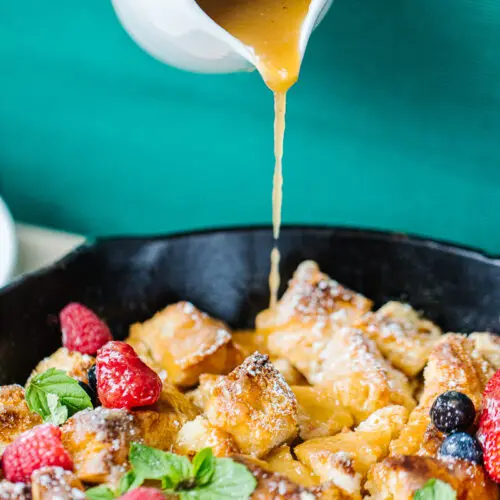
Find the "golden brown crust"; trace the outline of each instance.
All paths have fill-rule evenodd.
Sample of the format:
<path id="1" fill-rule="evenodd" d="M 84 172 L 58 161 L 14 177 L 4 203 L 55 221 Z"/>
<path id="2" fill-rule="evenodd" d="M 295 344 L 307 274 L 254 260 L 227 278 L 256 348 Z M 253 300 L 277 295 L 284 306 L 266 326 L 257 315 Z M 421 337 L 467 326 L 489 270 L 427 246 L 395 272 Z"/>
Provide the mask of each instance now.
<path id="1" fill-rule="evenodd" d="M 290 385 L 303 385 L 307 383 L 305 378 L 293 365 L 288 359 L 281 357 L 273 356 L 268 347 L 267 342 L 268 334 L 264 331 L 240 331 L 233 333 L 233 341 L 238 349 L 242 352 L 245 358 L 253 354 L 258 351 L 262 354 L 266 354 L 270 356 L 270 360 L 283 376 L 286 382 Z"/>
<path id="2" fill-rule="evenodd" d="M 231 332 L 225 324 L 212 318 L 187 302 L 180 302 L 169 306 L 142 324 L 138 323 L 131 326 L 127 341 L 136 351 L 154 370 L 166 372 L 169 382 L 182 387 L 189 387 L 195 385 L 198 381 L 201 373 L 213 373 L 220 374 L 227 373 L 235 367 L 242 359 L 241 353 L 234 345 L 231 338 Z"/>
<path id="3" fill-rule="evenodd" d="M 435 456 L 444 438 L 440 433 L 432 429 L 429 412 L 437 396 L 449 390 L 455 390 L 467 394 L 472 400 L 477 411 L 482 408 L 482 394 L 491 370 L 491 365 L 474 351 L 474 342 L 462 335 L 452 334 L 446 334 L 437 344 L 432 351 L 427 365 L 424 371 L 424 389 L 418 405 L 411 414 L 407 425 L 403 430 L 400 437 L 391 444 L 391 454 L 400 455 L 412 455 L 417 454 Z"/>
<path id="4" fill-rule="evenodd" d="M 494 372 L 500 369 L 500 336 L 497 334 L 493 334 L 485 332 L 473 332 L 468 338 L 474 342 L 474 350 L 477 355 L 488 361 L 489 364 Z"/>
<path id="5" fill-rule="evenodd" d="M 239 449 L 245 454 L 261 457 L 277 446 L 293 439 L 297 433 L 297 404 L 295 396 L 281 375 L 271 363 L 268 356 L 256 353 L 246 359 L 243 363 L 227 376 L 221 378 L 213 389 L 212 394 L 206 405 L 206 415 L 211 424 L 231 434 Z"/>
<path id="6" fill-rule="evenodd" d="M 430 352 L 442 334 L 440 328 L 430 321 L 421 318 L 413 308 L 407 304 L 396 302 L 389 302 L 374 313 L 368 313 L 355 323 L 355 327 L 359 328 L 370 338 L 375 342 L 382 353 L 394 366 L 409 376 L 415 376 L 422 370 L 427 362 Z"/>
<path id="7" fill-rule="evenodd" d="M 27 382 L 27 384 L 34 375 L 42 373 L 51 368 L 62 370 L 67 373 L 67 375 L 83 382 L 88 383 L 88 371 L 95 363 L 95 358 L 92 356 L 74 351 L 69 351 L 66 347 L 61 347 L 50 356 L 42 360 L 37 366 L 30 376 Z"/>
<path id="8" fill-rule="evenodd" d="M 136 409 L 132 411 L 135 424 L 139 430 L 141 437 L 147 445 L 156 448 L 163 450 L 170 450 L 173 446 L 176 440 L 178 433 L 184 424 L 198 415 L 199 411 L 184 394 L 181 393 L 173 386 L 164 382 L 159 401 L 153 406 Z"/>
<path id="9" fill-rule="evenodd" d="M 267 348 L 275 356 L 289 360 L 307 379 L 311 383 L 317 383 L 321 373 L 321 354 L 330 340 L 333 333 L 339 328 L 351 324 L 352 321 L 371 309 L 371 301 L 345 288 L 321 272 L 315 262 L 304 262 L 298 267 L 288 288 L 275 309 L 264 311 L 257 316 L 256 323 L 259 332 L 264 332 L 267 337 Z"/>
<path id="10" fill-rule="evenodd" d="M 77 477 L 84 482 L 93 484 L 108 483 L 116 485 L 128 466 L 127 462 L 130 443 L 134 441 L 140 441 L 141 433 L 134 420 L 134 416 L 125 410 L 113 410 L 100 407 L 94 410 L 85 410 L 77 413 L 66 422 L 61 428 L 63 445 L 72 457 Z"/>
<path id="11" fill-rule="evenodd" d="M 294 451 L 298 459 L 312 470 L 324 482 L 330 481 L 350 494 L 360 495 L 364 479 L 371 466 L 381 459 L 388 455 L 390 441 L 398 436 L 408 417 L 408 411 L 403 406 L 389 406 L 374 413 L 355 430 L 341 433 L 331 437 L 313 439 L 305 442 L 296 447 Z"/>
<path id="12" fill-rule="evenodd" d="M 356 423 L 362 422 L 375 411 L 391 404 L 402 405 L 409 409 L 413 409 L 415 405 L 412 388 L 406 376 L 391 366 L 382 355 L 373 341 L 369 339 L 359 330 L 351 328 L 343 328 L 336 332 L 321 353 L 321 369 L 316 380 L 322 387 L 330 388 L 333 396 L 342 406 L 350 411 Z"/>
<path id="13" fill-rule="evenodd" d="M 42 423 L 41 417 L 37 414 L 30 411 L 26 403 L 24 396 L 24 389 L 18 385 L 8 385 L 0 387 L 0 452 L 3 452 L 4 448 L 18 437 L 22 433 Z"/>
<path id="14" fill-rule="evenodd" d="M 6 480 L 0 480 L 0 500 L 32 500 L 31 489 L 29 485 L 22 483 L 13 483 Z"/>
<path id="15" fill-rule="evenodd" d="M 86 497 L 84 492 L 84 488 L 80 480 L 71 472 L 58 467 L 46 467 L 37 470 L 33 473 L 31 483 L 33 500 L 84 500 Z"/>
<path id="16" fill-rule="evenodd" d="M 345 315 L 355 317 L 370 310 L 372 306 L 372 301 L 343 286 L 320 271 L 319 266 L 314 261 L 303 261 L 298 267 L 285 293 L 279 302 L 277 308 L 264 310 L 256 318 L 257 329 L 271 331 L 292 321 L 296 322 L 306 327 L 311 327 L 319 322 L 328 321 L 336 318 L 331 318 L 332 314 L 342 311 L 341 316 Z"/>
<path id="17" fill-rule="evenodd" d="M 415 456 L 402 456 L 398 455 L 386 459 L 372 468 L 366 485 L 372 500 L 412 500 L 415 492 L 422 487 L 431 479 L 437 479 L 447 483 L 457 492 L 457 500 L 499 500 L 498 488 L 487 476 L 483 467 L 465 461 L 457 460 L 446 462 L 431 457 Z"/>

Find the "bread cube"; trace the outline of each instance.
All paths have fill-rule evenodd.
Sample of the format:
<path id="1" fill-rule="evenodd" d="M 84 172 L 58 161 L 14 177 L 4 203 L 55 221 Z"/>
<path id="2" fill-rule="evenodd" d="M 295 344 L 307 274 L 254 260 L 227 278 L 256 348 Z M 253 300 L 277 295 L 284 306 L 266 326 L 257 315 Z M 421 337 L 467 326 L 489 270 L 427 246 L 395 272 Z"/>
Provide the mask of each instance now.
<path id="1" fill-rule="evenodd" d="M 341 433 L 331 437 L 311 439 L 296 447 L 294 451 L 298 459 L 315 473 L 324 482 L 330 481 L 351 495 L 360 495 L 363 482 L 371 466 L 388 454 L 390 441 L 398 436 L 408 417 L 408 410 L 401 406 L 389 406 L 374 413 L 355 430 Z"/>
<path id="2" fill-rule="evenodd" d="M 367 313 L 355 325 L 374 341 L 381 352 L 393 365 L 407 375 L 412 377 L 421 372 L 427 362 L 430 352 L 441 336 L 441 329 L 430 321 L 422 318 L 410 305 L 397 302 L 389 302 L 374 313 Z"/>
<path id="3" fill-rule="evenodd" d="M 35 471 L 32 476 L 31 480 L 33 500 L 84 500 L 86 497 L 84 492 L 84 488 L 80 480 L 71 472 L 58 467 L 45 467 Z"/>
<path id="4" fill-rule="evenodd" d="M 262 457 L 274 448 L 286 442 L 293 440 L 297 434 L 298 423 L 296 398 L 282 376 L 271 363 L 267 355 L 256 353 L 246 359 L 243 363 L 227 376 L 221 378 L 216 384 L 206 405 L 206 415 L 210 423 L 232 435 L 235 442 L 242 453 L 258 457 Z"/>
<path id="5" fill-rule="evenodd" d="M 131 326 L 127 341 L 149 366 L 158 371 L 164 370 L 170 383 L 182 387 L 191 387 L 198 383 L 200 374 L 204 373 L 225 374 L 232 370 L 243 358 L 240 352 L 234 345 L 231 338 L 231 332 L 225 324 L 212 318 L 187 302 L 181 302 L 169 306 L 142 324 L 138 323 Z"/>
<path id="6" fill-rule="evenodd" d="M 29 380 L 35 375 L 42 373 L 51 368 L 59 369 L 67 373 L 67 375 L 83 382 L 88 383 L 88 371 L 95 363 L 95 358 L 92 356 L 74 351 L 69 351 L 66 347 L 61 347 L 50 356 L 42 360 L 37 366 L 31 375 Z"/>
<path id="7" fill-rule="evenodd" d="M 18 385 L 8 385 L 0 387 L 0 455 L 6 446 L 16 439 L 22 433 L 42 423 L 41 417 L 37 414 L 30 411 L 25 400 L 25 396 L 24 389 Z"/>

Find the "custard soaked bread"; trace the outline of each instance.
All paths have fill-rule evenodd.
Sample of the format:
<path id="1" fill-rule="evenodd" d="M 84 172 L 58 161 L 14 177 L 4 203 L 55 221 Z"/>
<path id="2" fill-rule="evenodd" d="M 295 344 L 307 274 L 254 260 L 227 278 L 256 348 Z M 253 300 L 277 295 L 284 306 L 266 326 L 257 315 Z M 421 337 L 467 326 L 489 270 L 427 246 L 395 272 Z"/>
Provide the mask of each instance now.
<path id="1" fill-rule="evenodd" d="M 439 460 L 431 457 L 415 456 L 398 456 L 390 457 L 375 465 L 370 472 L 366 486 L 371 496 L 367 497 L 373 500 L 413 500 L 415 493 L 431 480 L 436 479 L 443 481 L 448 484 L 455 490 L 457 500 L 499 500 L 499 491 L 497 485 L 489 479 L 482 466 L 462 460 Z"/>
<path id="2" fill-rule="evenodd" d="M 130 331 L 130 335 L 127 341 L 133 347 L 146 363 L 150 362 L 156 370 L 164 370 L 170 383 L 183 387 L 189 387 L 197 384 L 199 377 L 202 373 L 224 374 L 229 372 L 243 360 L 243 356 L 233 344 L 230 331 L 225 324 L 212 318 L 187 302 L 180 302 L 166 308 L 144 323 L 132 325 Z"/>
<path id="3" fill-rule="evenodd" d="M 434 402 L 439 395 L 450 390 L 456 391 L 466 394 L 472 401 L 476 409 L 482 409 L 482 396 L 487 382 L 496 369 L 481 353 L 476 347 L 477 343 L 488 342 L 489 334 L 477 334 L 471 338 L 455 334 L 446 334 L 436 345 L 430 355 L 429 360 L 424 372 L 424 388 L 418 405 L 410 416 L 408 424 L 403 430 L 400 437 L 391 444 L 391 454 L 412 455 L 416 454 L 435 456 L 444 438 L 442 434 L 431 425 L 430 410 Z"/>
<path id="4" fill-rule="evenodd" d="M 118 488 L 128 488 L 148 480 L 147 485 L 159 488 L 185 473 L 181 482 L 168 490 L 168 498 L 177 498 L 177 488 L 187 488 L 198 499 L 189 459 L 199 468 L 200 456 L 225 471 L 214 497 L 223 499 L 232 479 L 228 470 L 241 467 L 232 487 L 237 499 L 243 479 L 248 492 L 240 500 L 413 500 L 419 492 L 439 486 L 460 500 L 499 500 L 500 455 L 500 371 L 500 339 L 490 333 L 446 334 L 408 305 L 391 301 L 373 313 L 371 300 L 343 286 L 322 273 L 314 262 L 301 263 L 278 305 L 259 314 L 255 331 L 233 333 L 228 326 L 186 302 L 170 305 L 143 324 L 132 325 L 127 343 L 106 340 L 94 357 L 63 347 L 37 365 L 33 374 L 39 375 L 51 368 L 61 370 L 67 387 L 45 400 L 51 388 L 43 386 L 43 377 L 29 377 L 28 406 L 22 386 L 0 387 L 0 445 L 7 446 L 2 462 L 5 479 L 0 482 L 0 498 L 49 500 L 57 491 L 63 499 L 83 498 L 85 488 L 100 484 L 110 499 Z M 29 434 L 49 435 L 64 460 L 59 468 L 39 460 L 36 470 L 21 470 L 14 461 L 21 460 Z M 148 478 L 148 471 L 161 465 L 166 457 L 181 465 L 173 477 Z M 84 406 L 65 412 L 64 401 L 76 389 L 88 397 Z M 140 448 L 149 461 L 137 478 L 132 451 Z M 39 426 L 44 421 L 53 423 L 49 433 Z M 202 480 L 212 481 L 209 473 Z"/>

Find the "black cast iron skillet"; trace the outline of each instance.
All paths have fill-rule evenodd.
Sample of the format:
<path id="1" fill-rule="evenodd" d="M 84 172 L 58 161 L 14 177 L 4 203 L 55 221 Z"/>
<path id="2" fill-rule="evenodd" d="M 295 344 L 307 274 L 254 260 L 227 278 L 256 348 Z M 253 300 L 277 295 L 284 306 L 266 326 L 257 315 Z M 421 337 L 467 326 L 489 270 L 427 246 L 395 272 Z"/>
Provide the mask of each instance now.
<path id="1" fill-rule="evenodd" d="M 256 313 L 266 307 L 268 300 L 269 255 L 272 242 L 271 230 L 267 228 L 251 228 L 213 231 L 161 237 L 104 239 L 82 246 L 55 265 L 17 281 L 0 292 L 0 383 L 23 382 L 39 360 L 59 347 L 62 342 L 56 314 L 70 301 L 79 301 L 92 308 L 106 319 L 116 338 L 124 338 L 130 324 L 147 318 L 167 304 L 180 300 L 189 300 L 201 309 L 237 328 L 252 327 Z M 476 330 L 500 331 L 500 261 L 473 250 L 428 240 L 395 234 L 339 228 L 285 227 L 281 236 L 283 288 L 298 264 L 305 259 L 317 260 L 323 270 L 339 281 L 373 299 L 379 304 L 391 299 L 407 301 L 437 322 L 446 330 L 465 332 Z"/>

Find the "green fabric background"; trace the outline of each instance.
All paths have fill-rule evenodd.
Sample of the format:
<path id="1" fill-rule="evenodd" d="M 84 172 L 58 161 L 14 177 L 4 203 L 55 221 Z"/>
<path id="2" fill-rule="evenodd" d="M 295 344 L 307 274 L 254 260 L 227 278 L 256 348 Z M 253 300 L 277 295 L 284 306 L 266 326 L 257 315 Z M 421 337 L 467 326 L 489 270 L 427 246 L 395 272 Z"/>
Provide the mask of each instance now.
<path id="1" fill-rule="evenodd" d="M 141 51 L 121 29 L 107 0 L 0 0 L 0 191 L 18 219 L 90 234 L 163 232 L 215 226 L 270 222 L 272 167 L 272 97 L 255 74 L 211 76 L 186 74 L 164 66 Z M 500 253 L 500 0 L 338 0 L 311 41 L 298 85 L 290 93 L 285 155 L 284 222 L 348 224 L 408 231 L 463 242 Z"/>

